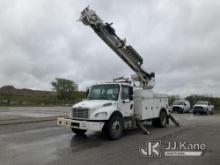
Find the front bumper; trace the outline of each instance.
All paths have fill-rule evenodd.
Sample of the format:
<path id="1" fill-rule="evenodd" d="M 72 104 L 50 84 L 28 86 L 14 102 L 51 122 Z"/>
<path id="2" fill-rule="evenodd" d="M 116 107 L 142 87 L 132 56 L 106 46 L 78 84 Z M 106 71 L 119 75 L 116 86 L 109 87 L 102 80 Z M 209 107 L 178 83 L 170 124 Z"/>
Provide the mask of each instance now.
<path id="1" fill-rule="evenodd" d="M 85 121 L 77 120 L 66 118 L 57 118 L 57 125 L 62 126 L 73 128 L 85 130 L 98 131 L 100 132 L 102 129 L 105 123 L 102 121 Z"/>
<path id="2" fill-rule="evenodd" d="M 184 111 L 182 107 L 172 107 L 172 112 L 176 112 L 181 113 Z"/>
<path id="3" fill-rule="evenodd" d="M 201 107 L 198 107 L 194 108 L 193 112 L 196 113 L 203 113 L 207 112 L 207 109 Z"/>

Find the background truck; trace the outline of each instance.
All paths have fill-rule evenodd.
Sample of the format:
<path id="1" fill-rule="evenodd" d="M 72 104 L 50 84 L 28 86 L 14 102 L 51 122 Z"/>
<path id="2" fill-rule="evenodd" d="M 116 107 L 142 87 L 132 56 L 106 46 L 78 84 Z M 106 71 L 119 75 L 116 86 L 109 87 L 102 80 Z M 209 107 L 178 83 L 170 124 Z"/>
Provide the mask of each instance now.
<path id="1" fill-rule="evenodd" d="M 140 127 L 145 133 L 149 134 L 149 131 L 141 124 L 145 121 L 151 121 L 154 126 L 163 128 L 169 123 L 170 118 L 177 126 L 178 124 L 168 112 L 168 96 L 161 94 L 155 94 L 152 89 L 154 85 L 154 80 L 155 74 L 146 72 L 141 66 L 143 63 L 143 59 L 130 45 L 126 45 L 126 40 L 122 40 L 117 36 L 113 27 L 108 23 L 104 23 L 100 17 L 92 10 L 87 7 L 81 13 L 80 21 L 82 21 L 84 25 L 90 26 L 94 31 L 137 75 L 133 80 L 121 78 L 116 79 L 110 83 L 102 83 L 91 86 L 88 90 L 86 100 L 76 104 L 72 107 L 69 118 L 58 118 L 57 124 L 63 126 L 70 127 L 75 134 L 84 134 L 87 130 L 103 132 L 111 139 L 117 139 L 121 137 L 124 129 Z M 136 84 L 138 80 L 138 85 Z"/>
<path id="2" fill-rule="evenodd" d="M 196 103 L 193 107 L 193 114 L 197 114 L 197 113 L 201 114 L 205 114 L 207 115 L 208 113 L 213 114 L 214 106 L 215 105 L 213 105 L 208 101 L 200 101 L 196 102 Z"/>
<path id="3" fill-rule="evenodd" d="M 190 112 L 190 105 L 189 101 L 185 100 L 175 100 L 177 101 L 173 101 L 175 102 L 173 103 L 171 108 L 171 112 L 175 112 L 182 113 Z"/>

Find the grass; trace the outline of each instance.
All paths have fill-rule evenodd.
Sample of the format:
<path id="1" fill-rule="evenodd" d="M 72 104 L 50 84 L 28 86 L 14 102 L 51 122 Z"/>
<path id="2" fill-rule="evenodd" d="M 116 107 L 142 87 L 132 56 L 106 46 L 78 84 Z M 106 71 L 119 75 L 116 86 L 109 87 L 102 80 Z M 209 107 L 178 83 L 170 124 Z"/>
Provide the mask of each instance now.
<path id="1" fill-rule="evenodd" d="M 216 114 L 220 114 L 220 109 L 214 109 L 214 113 Z"/>
<path id="2" fill-rule="evenodd" d="M 0 96 L 0 104 L 1 108 L 2 106 L 6 107 L 13 106 L 56 106 L 63 105 L 61 106 L 71 105 L 81 100 L 83 100 L 82 99 L 81 95 L 79 98 L 79 96 L 75 98 L 70 100 L 64 99 L 58 99 L 57 96 Z"/>

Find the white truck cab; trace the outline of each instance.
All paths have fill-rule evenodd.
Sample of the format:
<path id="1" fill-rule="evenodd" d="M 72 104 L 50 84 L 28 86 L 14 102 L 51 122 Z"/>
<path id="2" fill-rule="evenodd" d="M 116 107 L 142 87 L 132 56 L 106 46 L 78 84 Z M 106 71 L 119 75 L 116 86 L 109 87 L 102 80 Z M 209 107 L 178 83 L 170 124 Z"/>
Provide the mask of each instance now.
<path id="1" fill-rule="evenodd" d="M 190 112 L 190 105 L 189 101 L 185 100 L 176 100 L 172 105 L 172 107 L 171 112 L 175 112 L 182 113 Z"/>
<path id="2" fill-rule="evenodd" d="M 208 113 L 213 114 L 214 106 L 215 105 L 213 105 L 208 101 L 197 101 L 195 105 L 193 107 L 193 113 L 194 115 L 198 113 L 202 114 L 206 114 L 207 115 Z"/>
<path id="3" fill-rule="evenodd" d="M 132 85 L 125 83 L 105 83 L 101 84 L 97 84 L 90 87 L 88 91 L 86 100 L 84 100 L 74 105 L 73 106 L 70 112 L 69 118 L 58 118 L 57 123 L 59 125 L 70 127 L 74 133 L 79 134 L 84 134 L 87 130 L 94 131 L 102 131 L 106 133 L 110 139 L 115 139 L 119 138 L 122 134 L 123 130 L 129 128 L 135 128 L 137 120 L 143 121 L 147 120 L 151 120 L 153 125 L 159 127 L 165 127 L 168 122 L 168 112 L 167 108 L 168 104 L 168 99 L 167 95 L 156 94 L 155 95 L 151 89 L 145 89 L 133 87 Z"/>

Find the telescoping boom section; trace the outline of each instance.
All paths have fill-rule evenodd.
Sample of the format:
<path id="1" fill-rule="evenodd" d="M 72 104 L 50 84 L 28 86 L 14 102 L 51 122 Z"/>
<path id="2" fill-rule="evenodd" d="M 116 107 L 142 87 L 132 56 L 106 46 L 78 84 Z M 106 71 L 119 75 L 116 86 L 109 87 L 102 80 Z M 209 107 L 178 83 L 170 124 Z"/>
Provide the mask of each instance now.
<path id="1" fill-rule="evenodd" d="M 91 27 L 94 31 L 111 49 L 129 66 L 137 75 L 142 87 L 145 88 L 153 88 L 155 75 L 154 73 L 149 73 L 144 70 L 141 66 L 143 63 L 143 59 L 133 47 L 129 45 L 126 45 L 126 40 L 123 40 L 119 38 L 116 34 L 115 30 L 112 26 L 111 27 L 112 23 L 104 23 L 102 19 L 94 12 L 96 11 L 91 10 L 87 7 L 81 12 L 80 21 L 82 21 L 84 25 L 87 25 Z"/>

